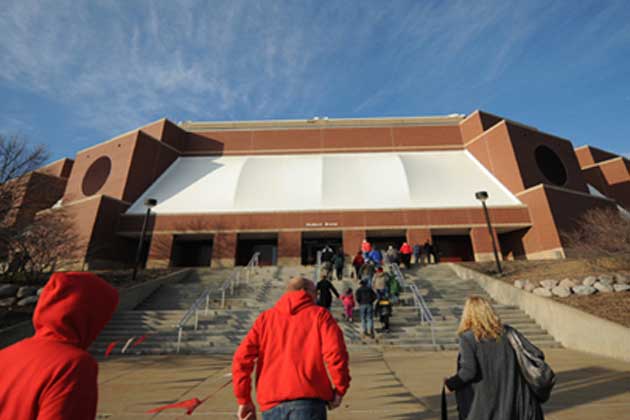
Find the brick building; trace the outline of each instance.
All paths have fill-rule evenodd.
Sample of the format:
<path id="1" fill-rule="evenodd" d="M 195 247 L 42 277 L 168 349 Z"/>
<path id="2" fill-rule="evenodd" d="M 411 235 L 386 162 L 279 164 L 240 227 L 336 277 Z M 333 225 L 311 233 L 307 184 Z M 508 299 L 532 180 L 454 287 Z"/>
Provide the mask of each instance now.
<path id="1" fill-rule="evenodd" d="M 475 191 L 486 190 L 489 194 L 488 207 L 503 258 L 563 258 L 566 253 L 561 236 L 585 210 L 595 207 L 630 207 L 630 160 L 586 145 L 575 149 L 570 141 L 479 110 L 468 116 L 456 115 L 433 117 L 332 119 L 225 122 L 186 122 L 178 125 L 163 119 L 76 153 L 76 158 L 59 160 L 39 170 L 52 181 L 59 196 L 55 208 L 63 207 L 72 214 L 82 238 L 81 258 L 91 267 L 112 267 L 131 263 L 138 242 L 147 198 L 157 199 L 149 223 L 146 259 L 148 266 L 174 266 L 197 265 L 228 266 L 245 263 L 254 251 L 262 252 L 264 262 L 272 264 L 311 263 L 315 251 L 327 243 L 354 254 L 365 237 L 379 246 L 420 243 L 431 237 L 445 260 L 484 260 L 492 258 L 491 240 Z"/>

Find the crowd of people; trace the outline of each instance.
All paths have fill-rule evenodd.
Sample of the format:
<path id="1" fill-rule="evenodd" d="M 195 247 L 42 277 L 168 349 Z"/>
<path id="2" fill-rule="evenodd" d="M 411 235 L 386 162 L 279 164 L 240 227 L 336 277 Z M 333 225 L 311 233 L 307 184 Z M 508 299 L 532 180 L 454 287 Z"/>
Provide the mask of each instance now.
<path id="1" fill-rule="evenodd" d="M 390 318 L 393 312 L 393 305 L 399 303 L 400 285 L 394 274 L 383 271 L 384 264 L 396 262 L 372 246 L 368 241 L 364 239 L 361 249 L 357 253 L 352 262 L 354 270 L 350 274 L 350 278 L 355 280 L 356 291 L 349 287 L 341 295 L 332 283 L 333 277 L 340 281 L 344 278 L 345 256 L 342 248 L 335 252 L 328 244 L 323 248 L 321 253 L 322 269 L 321 276 L 316 286 L 317 296 L 317 304 L 330 311 L 335 297 L 341 300 L 343 305 L 343 319 L 349 322 L 354 322 L 354 309 L 358 306 L 361 322 L 362 337 L 368 337 L 375 338 L 374 320 L 375 316 L 381 323 L 381 332 L 386 333 L 390 331 Z M 410 264 L 412 249 L 406 242 L 401 248 L 403 257 L 401 261 Z"/>
<path id="2" fill-rule="evenodd" d="M 343 300 L 345 318 L 351 321 L 356 297 L 362 316 L 363 332 L 372 331 L 369 314 L 375 309 L 374 302 L 397 293 L 383 274 L 382 267 L 369 257 L 375 266 L 371 283 L 362 278 L 355 294 L 348 288 L 341 297 L 327 277 L 321 287 L 308 279 L 296 277 L 289 280 L 285 292 L 273 307 L 261 313 L 238 347 L 232 359 L 232 384 L 238 407 L 238 420 L 255 420 L 257 416 L 252 396 L 252 372 L 256 371 L 256 398 L 264 420 L 327 419 L 327 412 L 340 406 L 350 387 L 349 356 L 341 329 L 326 304 L 326 293 L 337 295 Z M 91 273 L 54 273 L 44 288 L 33 317 L 35 335 L 0 350 L 0 396 L 0 419 L 47 419 L 70 420 L 95 418 L 98 392 L 97 377 L 98 365 L 87 349 L 111 318 L 118 304 L 118 291 L 104 280 Z M 544 359 L 544 354 L 515 329 L 502 323 L 487 299 L 472 295 L 466 301 L 457 333 L 459 337 L 459 353 L 456 373 L 443 381 L 444 388 L 455 393 L 460 419 L 479 420 L 541 420 L 545 417 L 540 405 L 548 400 L 556 378 Z"/>
<path id="3" fill-rule="evenodd" d="M 428 238 L 423 245 L 418 244 L 411 246 L 408 242 L 404 242 L 398 249 L 390 245 L 384 253 L 365 239 L 352 261 L 352 270 L 349 277 L 355 280 L 356 293 L 350 287 L 341 295 L 332 282 L 333 278 L 340 280 L 344 279 L 345 257 L 344 251 L 340 247 L 336 252 L 327 244 L 321 251 L 322 270 L 320 279 L 316 286 L 318 305 L 330 310 L 335 298 L 342 300 L 344 309 L 343 319 L 350 322 L 354 321 L 353 311 L 358 305 L 361 322 L 361 332 L 363 337 L 375 337 L 374 320 L 376 316 L 382 325 L 381 332 L 390 332 L 389 320 L 393 312 L 393 306 L 399 303 L 400 285 L 395 275 L 384 271 L 383 267 L 393 264 L 402 264 L 408 268 L 413 264 L 419 265 L 439 262 L 439 257 L 434 246 Z"/>

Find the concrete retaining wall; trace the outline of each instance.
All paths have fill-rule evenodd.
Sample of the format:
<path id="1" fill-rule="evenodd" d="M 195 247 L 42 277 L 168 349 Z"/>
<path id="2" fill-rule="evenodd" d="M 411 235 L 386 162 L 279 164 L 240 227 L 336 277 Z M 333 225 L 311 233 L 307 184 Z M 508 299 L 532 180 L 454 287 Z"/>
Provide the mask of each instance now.
<path id="1" fill-rule="evenodd" d="M 177 283 L 187 278 L 191 273 L 192 269 L 183 269 L 151 281 L 147 282 L 128 288 L 119 291 L 119 304 L 116 312 L 128 310 L 132 310 L 142 302 L 154 292 L 162 285 L 166 283 Z M 31 336 L 34 334 L 34 330 L 31 319 L 1 330 L 0 331 L 0 348 L 6 347 L 18 341 Z"/>
<path id="2" fill-rule="evenodd" d="M 34 328 L 31 320 L 27 320 L 29 321 L 24 321 L 1 330 L 0 331 L 0 348 L 6 347 L 18 341 L 31 336 L 34 334 Z"/>
<path id="3" fill-rule="evenodd" d="M 120 290 L 120 298 L 118 307 L 116 311 L 117 312 L 128 310 L 132 310 L 147 298 L 161 286 L 166 283 L 177 283 L 187 278 L 187 277 L 192 271 L 192 269 L 183 269 L 151 281 L 145 282 L 132 287 Z"/>
<path id="4" fill-rule="evenodd" d="M 524 311 L 546 330 L 558 341 L 567 348 L 618 359 L 630 362 L 630 329 L 610 321 L 595 316 L 558 302 L 549 298 L 540 297 L 517 288 L 511 285 L 460 265 L 451 263 L 450 265 L 460 278 L 474 280 L 495 300 L 502 304 L 517 306 Z"/>

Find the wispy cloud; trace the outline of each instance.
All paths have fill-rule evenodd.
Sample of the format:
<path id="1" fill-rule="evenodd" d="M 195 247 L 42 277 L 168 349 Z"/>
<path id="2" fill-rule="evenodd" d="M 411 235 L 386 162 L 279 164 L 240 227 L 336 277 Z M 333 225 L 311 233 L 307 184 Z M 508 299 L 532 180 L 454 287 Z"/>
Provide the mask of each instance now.
<path id="1" fill-rule="evenodd" d="M 174 119 L 208 120 L 311 116 L 321 112 L 334 117 L 349 114 L 375 115 L 413 108 L 466 112 L 469 106 L 459 96 L 467 90 L 469 102 L 479 105 L 496 92 L 493 86 L 507 74 L 525 71 L 519 60 L 540 40 L 540 32 L 554 30 L 558 22 L 569 22 L 593 8 L 592 17 L 577 34 L 558 34 L 557 39 L 566 57 L 584 50 L 603 59 L 630 41 L 630 24 L 610 25 L 625 1 L 610 2 L 605 9 L 586 2 L 565 7 L 559 2 L 451 1 L 296 2 L 286 1 L 252 2 L 233 0 L 162 2 L 144 0 L 109 2 L 57 0 L 18 0 L 6 2 L 0 12 L 0 85 L 35 93 L 72 110 L 79 123 L 111 136 L 164 116 Z M 545 68 L 544 59 L 533 58 L 535 72 Z"/>

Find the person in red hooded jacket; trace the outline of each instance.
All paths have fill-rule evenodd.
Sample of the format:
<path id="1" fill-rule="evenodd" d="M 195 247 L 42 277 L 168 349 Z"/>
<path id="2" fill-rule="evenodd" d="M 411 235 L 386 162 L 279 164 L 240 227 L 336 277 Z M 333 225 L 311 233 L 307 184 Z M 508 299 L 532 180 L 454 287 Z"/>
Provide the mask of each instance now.
<path id="1" fill-rule="evenodd" d="M 401 257 L 402 261 L 405 266 L 405 268 L 410 268 L 410 266 L 411 256 L 413 252 L 413 248 L 407 243 L 409 242 L 404 242 L 400 248 Z"/>
<path id="2" fill-rule="evenodd" d="M 314 283 L 308 279 L 295 277 L 289 281 L 286 292 L 273 307 L 260 315 L 236 351 L 233 360 L 232 368 L 233 388 L 238 404 L 238 418 L 242 420 L 252 420 L 256 418 L 255 408 L 251 398 L 251 374 L 256 364 L 256 395 L 264 420 L 284 420 L 290 418 L 308 418 L 314 420 L 326 420 L 326 406 L 331 409 L 338 407 L 349 387 L 350 379 L 348 364 L 348 355 L 342 332 L 329 311 L 315 304 L 316 292 Z"/>
<path id="3" fill-rule="evenodd" d="M 95 418 L 97 403 L 97 362 L 86 350 L 111 318 L 118 304 L 118 292 L 104 280 L 91 273 L 54 273 L 43 290 L 33 316 L 35 334 L 0 351 L 0 420 L 86 420 Z"/>

